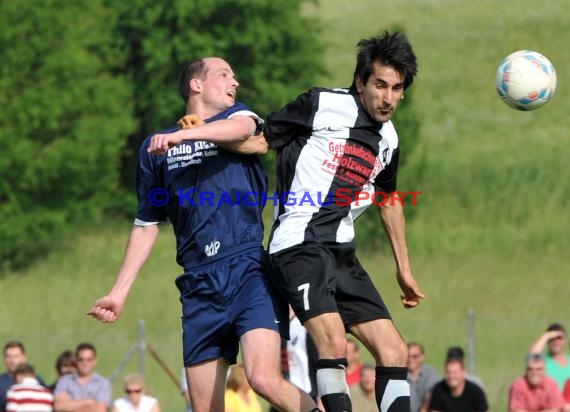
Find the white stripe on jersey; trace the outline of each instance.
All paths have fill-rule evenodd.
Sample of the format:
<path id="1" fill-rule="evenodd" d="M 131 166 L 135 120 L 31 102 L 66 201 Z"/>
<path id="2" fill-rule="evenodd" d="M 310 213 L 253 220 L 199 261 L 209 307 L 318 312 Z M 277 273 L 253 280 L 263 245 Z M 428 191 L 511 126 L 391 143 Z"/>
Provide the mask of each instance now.
<path id="1" fill-rule="evenodd" d="M 391 162 L 393 151 L 398 145 L 398 137 L 392 121 L 389 121 L 383 124 L 380 134 L 382 135 L 382 140 L 379 141 L 379 152 L 378 161 L 376 167 L 381 167 L 381 169 L 373 171 L 375 175 L 384 167 Z M 361 190 L 369 193 L 369 198 L 365 200 L 361 200 L 357 206 L 355 201 L 351 205 L 351 213 L 347 218 L 351 215 L 353 220 L 356 220 L 366 209 L 366 208 L 372 204 L 372 195 L 376 190 L 371 179 Z M 383 153 L 386 153 L 386 160 L 383 159 Z M 340 242 L 346 242 L 346 240 L 336 240 Z M 351 224 L 351 222 L 346 222 Z"/>
<path id="2" fill-rule="evenodd" d="M 269 249 L 270 253 L 275 253 L 292 246 L 300 244 L 305 241 L 307 228 L 322 208 L 321 202 L 325 202 L 334 179 L 338 177 L 337 169 L 338 165 L 336 157 L 344 150 L 359 117 L 359 109 L 353 96 L 346 90 L 336 90 L 336 92 L 325 91 L 319 92 L 318 103 L 311 125 L 311 135 L 302 148 L 296 160 L 293 178 L 287 192 L 295 194 L 294 202 L 289 198 L 285 198 L 286 204 L 282 205 L 284 211 L 278 216 L 279 222 L 273 231 Z M 374 179 L 391 161 L 393 152 L 398 146 L 398 137 L 393 125 L 390 121 L 383 124 L 380 133 L 382 137 L 378 143 L 378 155 L 367 181 L 360 190 L 370 193 L 369 200 L 360 200 L 358 206 L 353 202 L 346 212 L 346 216 L 337 223 L 336 233 L 330 233 L 336 237 L 336 242 L 343 243 L 352 241 L 354 237 L 354 221 L 372 202 L 371 195 L 375 192 Z M 299 205 L 299 201 L 305 195 L 313 201 Z M 344 207 L 334 205 L 330 208 L 341 209 Z"/>
<path id="3" fill-rule="evenodd" d="M 261 128 L 264 124 L 264 120 L 260 118 L 257 114 L 251 111 L 247 110 L 239 110 L 227 117 L 230 119 L 235 116 L 239 116 L 250 117 L 256 122 L 256 130 Z M 251 134 L 254 135 L 255 131 Z"/>
<path id="4" fill-rule="evenodd" d="M 136 226 L 143 226 L 141 227 L 148 226 L 157 225 L 161 222 L 155 221 L 157 222 L 146 222 L 137 218 L 136 217 L 133 224 Z"/>
<path id="5" fill-rule="evenodd" d="M 290 190 L 298 196 L 294 206 L 284 206 L 286 212 L 279 216 L 280 224 L 273 235 L 270 248 L 272 253 L 303 242 L 305 233 L 297 229 L 306 227 L 313 216 L 321 207 L 317 202 L 318 198 L 325 200 L 334 177 L 334 172 L 328 173 L 319 173 L 319 169 L 315 170 L 314 165 L 320 166 L 330 155 L 330 144 L 343 144 L 349 138 L 350 126 L 354 124 L 358 115 L 358 109 L 354 104 L 352 97 L 344 94 L 322 93 L 319 102 L 319 106 L 314 119 L 312 136 L 302 150 L 296 165 L 295 174 Z M 351 223 L 340 230 L 341 238 L 349 237 L 354 235 Z M 303 196 L 306 192 L 316 205 L 299 205 L 299 196 Z"/>

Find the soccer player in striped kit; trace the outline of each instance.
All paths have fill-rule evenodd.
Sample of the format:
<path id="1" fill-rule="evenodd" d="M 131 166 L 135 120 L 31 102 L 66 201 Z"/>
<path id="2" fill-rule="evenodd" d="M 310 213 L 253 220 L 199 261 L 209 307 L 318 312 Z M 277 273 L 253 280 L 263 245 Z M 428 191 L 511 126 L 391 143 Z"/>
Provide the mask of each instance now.
<path id="1" fill-rule="evenodd" d="M 269 272 L 273 282 L 290 304 L 315 341 L 319 357 L 317 365 L 317 386 L 326 411 L 352 411 L 345 373 L 347 363 L 345 330 L 357 337 L 376 358 L 376 399 L 379 409 L 384 412 L 410 411 L 410 389 L 406 380 L 407 346 L 392 321 L 388 310 L 375 286 L 355 255 L 353 222 L 372 203 L 378 206 L 381 219 L 391 244 L 396 265 L 396 279 L 402 291 L 401 300 L 406 308 L 416 307 L 424 297 L 412 274 L 406 240 L 403 206 L 396 190 L 397 169 L 400 152 L 396 130 L 390 119 L 417 73 L 416 57 L 406 37 L 402 33 L 384 34 L 360 41 L 353 83 L 349 89 L 313 88 L 267 118 L 264 128 L 264 134 L 271 147 L 277 151 L 277 190 L 284 198 L 272 229 L 269 250 L 273 270 Z M 289 201 L 288 195 L 306 199 L 317 199 L 321 193 L 330 193 L 331 199 L 326 203 Z"/>

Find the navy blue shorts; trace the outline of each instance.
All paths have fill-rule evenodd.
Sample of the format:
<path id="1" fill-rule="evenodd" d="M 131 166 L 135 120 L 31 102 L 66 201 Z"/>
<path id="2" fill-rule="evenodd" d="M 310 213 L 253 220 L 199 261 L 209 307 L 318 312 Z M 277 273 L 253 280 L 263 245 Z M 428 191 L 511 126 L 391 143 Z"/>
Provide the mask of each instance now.
<path id="1" fill-rule="evenodd" d="M 236 363 L 239 349 L 239 339 L 245 333 L 254 329 L 263 328 L 275 330 L 288 339 L 288 307 L 286 301 L 273 291 L 270 283 L 264 273 L 264 250 L 248 250 L 231 257 L 222 259 L 210 264 L 198 267 L 176 278 L 176 284 L 180 292 L 180 300 L 182 304 L 183 348 L 184 366 L 195 365 L 204 361 L 223 357 L 232 364 Z"/>

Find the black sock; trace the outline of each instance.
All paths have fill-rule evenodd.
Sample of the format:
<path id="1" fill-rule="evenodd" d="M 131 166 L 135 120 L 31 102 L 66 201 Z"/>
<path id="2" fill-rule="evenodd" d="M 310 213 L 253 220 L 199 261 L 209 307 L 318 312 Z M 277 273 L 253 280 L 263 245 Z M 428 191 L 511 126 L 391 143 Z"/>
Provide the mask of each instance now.
<path id="1" fill-rule="evenodd" d="M 388 367 L 376 366 L 376 380 L 375 387 L 376 401 L 380 412 L 410 412 L 410 389 L 407 380 L 407 368 L 403 367 Z"/>
<path id="2" fill-rule="evenodd" d="M 347 393 L 336 393 L 332 394 L 321 396 L 321 401 L 324 407 L 326 412 L 352 412 L 352 406 L 350 398 Z"/>
<path id="3" fill-rule="evenodd" d="M 322 403 L 326 412 L 352 412 L 352 407 L 347 383 L 346 382 L 346 375 L 345 370 L 348 362 L 345 357 L 340 359 L 319 359 L 317 362 L 317 384 Z"/>

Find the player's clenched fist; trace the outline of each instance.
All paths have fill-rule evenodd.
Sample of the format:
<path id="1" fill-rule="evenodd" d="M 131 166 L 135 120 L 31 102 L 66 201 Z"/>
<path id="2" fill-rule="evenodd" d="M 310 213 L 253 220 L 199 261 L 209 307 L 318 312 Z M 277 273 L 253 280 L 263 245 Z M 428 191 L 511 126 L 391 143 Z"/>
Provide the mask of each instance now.
<path id="1" fill-rule="evenodd" d="M 181 143 L 183 139 L 183 135 L 176 133 L 161 134 L 157 134 L 152 137 L 147 152 L 152 153 L 164 153 L 169 149 Z M 189 114 L 180 119 L 177 123 L 181 129 L 189 129 L 204 124 L 203 120 L 195 114 Z"/>
<path id="2" fill-rule="evenodd" d="M 123 309 L 124 302 L 119 299 L 114 298 L 108 295 L 104 297 L 97 300 L 94 305 L 86 314 L 104 323 L 113 322 L 117 321 L 119 318 Z"/>
<path id="3" fill-rule="evenodd" d="M 182 129 L 187 129 L 202 125 L 204 124 L 204 122 L 198 115 L 194 114 L 188 114 L 178 120 L 177 125 Z"/>
<path id="4" fill-rule="evenodd" d="M 425 298 L 426 296 L 419 288 L 414 278 L 410 276 L 406 277 L 402 276 L 398 273 L 397 275 L 397 279 L 403 294 L 400 295 L 401 302 L 405 308 L 411 308 L 415 307 L 420 304 L 421 300 Z"/>

